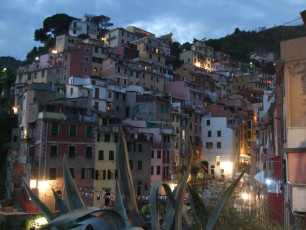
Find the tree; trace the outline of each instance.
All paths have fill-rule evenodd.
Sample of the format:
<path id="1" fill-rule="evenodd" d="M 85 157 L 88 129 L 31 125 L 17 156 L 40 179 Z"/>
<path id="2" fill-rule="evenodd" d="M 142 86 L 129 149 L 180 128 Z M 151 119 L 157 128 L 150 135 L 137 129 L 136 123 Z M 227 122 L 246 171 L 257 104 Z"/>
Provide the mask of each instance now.
<path id="1" fill-rule="evenodd" d="M 182 44 L 182 52 L 183 52 L 187 50 L 191 50 L 191 46 L 192 46 L 190 42 L 184 42 L 186 43 Z"/>
<path id="2" fill-rule="evenodd" d="M 69 25 L 75 18 L 65 14 L 56 14 L 54 15 L 46 18 L 43 22 L 43 28 L 42 28 L 35 30 L 35 36 L 34 34 L 35 41 L 39 41 L 43 43 L 46 43 L 49 39 L 54 38 L 59 35 L 66 33 L 68 31 Z"/>
<path id="3" fill-rule="evenodd" d="M 92 18 L 91 22 L 95 23 L 96 24 L 97 24 L 99 32 L 99 35 L 101 35 L 110 30 L 107 28 L 113 26 L 113 23 L 110 22 L 110 17 L 108 17 L 104 15 L 98 15 L 100 16 L 96 16 Z"/>

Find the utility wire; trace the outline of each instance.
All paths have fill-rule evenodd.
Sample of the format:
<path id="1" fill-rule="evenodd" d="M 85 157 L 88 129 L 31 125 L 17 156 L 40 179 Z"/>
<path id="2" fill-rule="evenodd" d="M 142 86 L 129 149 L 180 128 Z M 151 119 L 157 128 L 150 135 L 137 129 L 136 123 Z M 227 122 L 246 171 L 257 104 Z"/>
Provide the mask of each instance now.
<path id="1" fill-rule="evenodd" d="M 285 25 L 290 23 L 301 19 L 301 17 L 298 18 L 293 20 L 285 23 L 281 25 Z"/>

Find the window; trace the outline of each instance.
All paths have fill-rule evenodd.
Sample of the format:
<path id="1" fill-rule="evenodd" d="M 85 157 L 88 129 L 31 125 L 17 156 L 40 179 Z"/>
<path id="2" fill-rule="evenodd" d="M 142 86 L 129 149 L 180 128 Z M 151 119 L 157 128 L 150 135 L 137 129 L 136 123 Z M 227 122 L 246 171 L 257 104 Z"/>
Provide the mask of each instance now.
<path id="1" fill-rule="evenodd" d="M 104 151 L 103 150 L 99 150 L 98 160 L 104 160 Z"/>
<path id="2" fill-rule="evenodd" d="M 221 130 L 218 130 L 217 132 L 217 136 L 220 137 L 221 137 Z"/>
<path id="3" fill-rule="evenodd" d="M 154 151 L 152 149 L 151 154 L 151 158 L 154 159 Z"/>
<path id="4" fill-rule="evenodd" d="M 51 126 L 51 135 L 58 135 L 59 131 L 59 123 L 52 123 Z"/>
<path id="5" fill-rule="evenodd" d="M 49 180 L 56 180 L 57 176 L 57 168 L 49 168 Z"/>
<path id="6" fill-rule="evenodd" d="M 137 168 L 138 170 L 142 170 L 142 161 L 138 161 Z"/>
<path id="7" fill-rule="evenodd" d="M 82 168 L 81 171 L 81 179 L 94 179 L 94 168 Z"/>
<path id="8" fill-rule="evenodd" d="M 67 64 L 64 65 L 64 70 L 67 70 Z"/>
<path id="9" fill-rule="evenodd" d="M 221 142 L 217 142 L 217 148 L 220 149 L 221 149 Z"/>
<path id="10" fill-rule="evenodd" d="M 160 106 L 161 110 L 161 113 L 164 113 L 164 106 L 162 105 Z"/>
<path id="11" fill-rule="evenodd" d="M 138 152 L 142 152 L 142 144 L 138 144 Z"/>
<path id="12" fill-rule="evenodd" d="M 104 142 L 110 142 L 110 134 L 105 134 L 104 137 Z"/>
<path id="13" fill-rule="evenodd" d="M 31 74 L 28 74 L 28 80 L 31 80 Z"/>
<path id="14" fill-rule="evenodd" d="M 109 160 L 114 160 L 114 151 L 109 151 Z"/>
<path id="15" fill-rule="evenodd" d="M 151 81 L 155 80 L 154 79 L 153 75 L 151 75 Z"/>
<path id="16" fill-rule="evenodd" d="M 69 168 L 69 170 L 71 174 L 72 178 L 75 178 L 75 168 Z"/>
<path id="17" fill-rule="evenodd" d="M 93 127 L 91 126 L 86 126 L 86 137 L 92 137 L 93 135 Z"/>
<path id="18" fill-rule="evenodd" d="M 69 146 L 68 155 L 69 158 L 75 158 L 76 154 L 76 147 L 74 146 Z"/>
<path id="19" fill-rule="evenodd" d="M 89 62 L 89 58 L 90 57 L 86 56 L 84 58 L 85 63 L 88 63 Z"/>
<path id="20" fill-rule="evenodd" d="M 120 73 L 120 67 L 118 67 L 117 70 L 118 73 Z"/>
<path id="21" fill-rule="evenodd" d="M 207 126 L 210 126 L 210 120 L 207 120 L 206 123 Z"/>
<path id="22" fill-rule="evenodd" d="M 50 157 L 52 158 L 56 158 L 58 154 L 58 149 L 56 145 L 51 145 L 50 148 Z"/>
<path id="23" fill-rule="evenodd" d="M 133 76 L 133 71 L 131 69 L 130 74 L 130 76 Z"/>
<path id="24" fill-rule="evenodd" d="M 90 48 L 86 47 L 85 50 L 85 52 L 90 52 Z"/>
<path id="25" fill-rule="evenodd" d="M 130 168 L 132 171 L 133 169 L 133 160 L 129 160 Z"/>
<path id="26" fill-rule="evenodd" d="M 85 157 L 88 158 L 92 158 L 92 147 L 86 147 L 86 152 Z"/>
<path id="27" fill-rule="evenodd" d="M 154 175 L 154 166 L 151 166 L 151 175 Z"/>
<path id="28" fill-rule="evenodd" d="M 85 66 L 84 68 L 84 72 L 87 72 L 88 71 L 88 67 Z"/>
<path id="29" fill-rule="evenodd" d="M 211 137 L 211 131 L 208 131 L 208 137 Z"/>
<path id="30" fill-rule="evenodd" d="M 161 151 L 157 151 L 157 158 L 160 159 L 161 157 Z"/>
<path id="31" fill-rule="evenodd" d="M 212 149 L 213 147 L 213 143 L 211 142 L 206 142 L 206 148 L 208 149 Z"/>
<path id="32" fill-rule="evenodd" d="M 157 173 L 155 174 L 160 175 L 160 166 L 157 166 Z"/>
<path id="33" fill-rule="evenodd" d="M 69 134 L 71 136 L 76 136 L 77 132 L 77 126 L 75 125 L 70 125 Z"/>
<path id="34" fill-rule="evenodd" d="M 167 115 L 169 111 L 168 110 L 168 106 L 164 107 L 166 108 L 166 113 Z"/>
<path id="35" fill-rule="evenodd" d="M 149 58 L 152 59 L 152 54 L 149 54 Z"/>
<path id="36" fill-rule="evenodd" d="M 143 79 L 145 79 L 145 73 L 143 73 Z"/>
<path id="37" fill-rule="evenodd" d="M 98 53 L 98 47 L 94 47 L 95 54 L 96 53 Z"/>

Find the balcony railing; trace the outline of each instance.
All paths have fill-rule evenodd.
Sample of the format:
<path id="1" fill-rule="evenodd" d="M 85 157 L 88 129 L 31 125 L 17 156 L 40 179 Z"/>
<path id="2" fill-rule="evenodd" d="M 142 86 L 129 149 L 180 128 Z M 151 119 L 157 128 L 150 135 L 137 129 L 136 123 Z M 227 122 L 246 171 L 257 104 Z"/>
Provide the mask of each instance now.
<path id="1" fill-rule="evenodd" d="M 38 119 L 54 119 L 59 120 L 76 121 L 84 121 L 93 122 L 97 122 L 97 118 L 94 116 L 85 115 L 77 114 L 68 114 L 52 112 L 47 112 L 43 111 L 45 112 L 40 112 L 38 115 Z"/>

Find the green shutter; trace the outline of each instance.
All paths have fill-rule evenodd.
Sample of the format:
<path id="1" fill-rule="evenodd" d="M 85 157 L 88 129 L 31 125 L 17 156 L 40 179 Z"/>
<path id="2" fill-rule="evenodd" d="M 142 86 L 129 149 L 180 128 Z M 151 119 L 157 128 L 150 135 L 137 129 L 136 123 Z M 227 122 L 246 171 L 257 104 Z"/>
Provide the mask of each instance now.
<path id="1" fill-rule="evenodd" d="M 136 105 L 136 112 L 139 113 L 139 105 Z"/>
<path id="2" fill-rule="evenodd" d="M 80 169 L 82 170 L 81 173 L 81 179 L 85 179 L 85 168 Z"/>
<path id="3" fill-rule="evenodd" d="M 94 179 L 95 175 L 95 168 L 92 168 L 91 171 L 91 179 Z"/>

